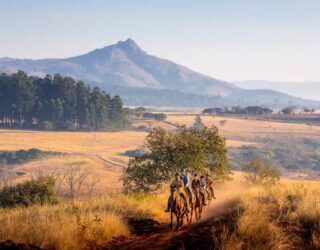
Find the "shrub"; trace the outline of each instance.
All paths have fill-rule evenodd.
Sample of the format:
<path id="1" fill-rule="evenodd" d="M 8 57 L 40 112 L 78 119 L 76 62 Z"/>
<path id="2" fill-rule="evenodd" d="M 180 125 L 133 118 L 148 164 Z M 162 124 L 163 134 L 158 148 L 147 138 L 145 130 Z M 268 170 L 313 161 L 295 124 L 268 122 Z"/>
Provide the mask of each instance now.
<path id="1" fill-rule="evenodd" d="M 158 113 L 160 114 L 155 114 L 154 117 L 155 120 L 159 121 L 163 121 L 168 117 L 163 113 Z"/>
<path id="2" fill-rule="evenodd" d="M 140 148 L 140 149 L 131 150 L 127 150 L 124 154 L 125 156 L 132 157 L 132 158 L 141 156 L 146 153 L 145 152 L 144 150 Z"/>
<path id="3" fill-rule="evenodd" d="M 256 159 L 254 160 L 253 160 L 248 164 L 243 167 L 243 171 L 245 172 L 245 177 L 246 181 L 250 184 L 257 185 L 272 185 L 276 183 L 279 179 L 279 172 L 271 165 L 263 162 L 257 159 Z"/>
<path id="4" fill-rule="evenodd" d="M 9 164 L 18 164 L 23 163 L 28 161 L 33 160 L 52 154 L 57 154 L 54 152 L 50 152 L 42 151 L 38 149 L 34 148 L 27 150 L 21 150 L 10 152 L 5 151 L 3 152 L 0 151 L 0 163 L 11 165 Z"/>
<path id="5" fill-rule="evenodd" d="M 33 204 L 41 204 L 39 205 L 48 204 L 53 204 L 57 203 L 57 196 L 54 188 L 55 182 L 54 178 L 49 176 L 41 177 L 37 180 L 30 180 L 12 187 L 5 187 L 0 193 L 0 206 L 3 207 L 29 206 Z"/>
<path id="6" fill-rule="evenodd" d="M 54 126 L 53 126 L 52 122 L 48 121 L 43 121 L 39 123 L 39 128 L 42 130 L 49 131 L 53 130 Z"/>
<path id="7" fill-rule="evenodd" d="M 143 118 L 148 119 L 154 119 L 158 121 L 163 121 L 168 117 L 163 113 L 155 113 L 157 114 L 151 113 L 144 113 L 143 116 Z"/>

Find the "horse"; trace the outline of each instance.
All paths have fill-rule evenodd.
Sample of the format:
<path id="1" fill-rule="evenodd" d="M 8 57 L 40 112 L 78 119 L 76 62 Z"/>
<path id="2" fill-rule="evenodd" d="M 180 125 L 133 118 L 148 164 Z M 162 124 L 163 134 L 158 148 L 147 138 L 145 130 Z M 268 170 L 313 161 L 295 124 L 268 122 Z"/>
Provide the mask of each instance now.
<path id="1" fill-rule="evenodd" d="M 171 188 L 171 194 L 172 200 L 170 208 L 171 214 L 171 219 L 170 226 L 172 230 L 173 228 L 173 217 L 175 214 L 176 220 L 176 230 L 180 230 L 179 229 L 183 224 L 183 220 L 185 215 L 187 214 L 188 217 L 187 208 L 187 204 L 185 200 L 178 191 L 177 188 Z"/>
<path id="2" fill-rule="evenodd" d="M 207 190 L 206 188 L 207 197 L 209 201 L 213 198 L 215 199 L 214 191 L 212 186 L 213 182 L 210 180 L 206 180 L 206 182 Z"/>
<path id="3" fill-rule="evenodd" d="M 200 193 L 200 188 L 196 187 L 198 188 L 193 189 L 194 191 L 195 197 L 194 208 L 196 219 L 197 220 L 199 220 L 201 217 L 203 204 L 202 203 L 202 197 Z"/>

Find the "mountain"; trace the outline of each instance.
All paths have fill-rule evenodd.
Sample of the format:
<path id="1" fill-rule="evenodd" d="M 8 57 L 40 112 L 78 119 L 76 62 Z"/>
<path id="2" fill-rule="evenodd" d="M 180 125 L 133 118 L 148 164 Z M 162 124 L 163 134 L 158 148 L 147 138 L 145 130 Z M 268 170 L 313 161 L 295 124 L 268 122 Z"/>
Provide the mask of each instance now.
<path id="1" fill-rule="evenodd" d="M 299 82 L 288 82 L 274 81 L 252 80 L 248 80 L 246 81 L 238 81 L 234 82 L 235 85 L 242 88 L 249 89 L 271 89 L 290 94 L 290 95 L 294 96 L 298 96 L 302 98 L 311 99 L 320 101 L 320 81 L 318 82 L 313 81 Z"/>
<path id="2" fill-rule="evenodd" d="M 173 106 L 177 103 L 173 100 L 179 98 L 187 98 L 183 103 L 190 103 L 183 105 L 195 106 L 192 100 L 198 98 L 192 98 L 188 100 L 188 96 L 183 93 L 189 93 L 200 96 L 208 96 L 210 101 L 206 104 L 215 105 L 221 104 L 228 105 L 253 104 L 278 105 L 287 105 L 293 103 L 299 105 L 316 105 L 320 106 L 319 103 L 292 97 L 278 92 L 267 90 L 246 90 L 238 87 L 233 84 L 210 77 L 193 71 L 168 60 L 162 59 L 148 54 L 139 47 L 132 39 L 131 39 L 98 49 L 83 55 L 68 58 L 58 59 L 42 59 L 38 60 L 5 58 L 0 58 L 0 71 L 10 73 L 19 70 L 25 71 L 29 74 L 39 76 L 43 76 L 47 74 L 56 74 L 67 75 L 79 80 L 83 80 L 91 84 L 112 92 L 112 94 L 121 92 L 125 95 L 132 95 L 132 91 L 137 94 L 135 99 L 138 101 L 139 105 L 149 105 L 143 100 L 152 98 L 152 96 L 145 96 L 138 93 L 148 93 L 158 97 L 163 95 L 162 99 L 176 97 L 166 102 Z M 161 103 L 157 104 L 153 100 L 153 105 L 162 105 Z M 126 96 L 123 97 L 126 102 Z"/>

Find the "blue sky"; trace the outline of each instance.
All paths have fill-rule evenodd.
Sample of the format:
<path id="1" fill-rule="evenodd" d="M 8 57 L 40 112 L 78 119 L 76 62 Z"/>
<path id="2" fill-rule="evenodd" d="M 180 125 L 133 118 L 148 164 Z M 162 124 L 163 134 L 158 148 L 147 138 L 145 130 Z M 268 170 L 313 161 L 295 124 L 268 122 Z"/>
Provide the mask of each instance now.
<path id="1" fill-rule="evenodd" d="M 131 37 L 148 53 L 171 60 L 195 70 L 223 80 L 237 80 L 258 79 L 291 81 L 320 80 L 320 1 L 316 0 L 177 0 L 154 1 L 150 0 L 82 0 L 0 0 L 0 57 L 34 58 L 63 57 L 78 55 Z"/>

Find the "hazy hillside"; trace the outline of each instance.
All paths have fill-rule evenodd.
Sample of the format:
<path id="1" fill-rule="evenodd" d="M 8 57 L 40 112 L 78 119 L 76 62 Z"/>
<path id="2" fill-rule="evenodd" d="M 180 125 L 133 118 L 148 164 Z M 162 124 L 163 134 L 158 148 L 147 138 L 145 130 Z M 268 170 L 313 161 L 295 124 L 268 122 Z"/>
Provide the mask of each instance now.
<path id="1" fill-rule="evenodd" d="M 148 88 L 130 87 L 116 85 L 95 83 L 94 83 L 113 95 L 120 95 L 126 105 L 141 106 L 170 106 L 193 107 L 204 107 L 227 106 L 238 105 L 242 106 L 253 105 L 258 105 L 269 106 L 275 108 L 281 108 L 288 105 L 297 104 L 309 106 L 320 106 L 317 102 L 294 97 L 272 90 L 251 90 L 237 89 L 237 91 L 233 91 L 230 95 L 225 97 L 190 93 L 177 90 Z"/>
<path id="2" fill-rule="evenodd" d="M 315 100 L 320 100 L 320 82 L 310 82 L 312 81 L 304 82 L 282 82 L 274 81 L 252 80 L 248 80 L 246 81 L 236 81 L 235 84 L 236 86 L 247 89 L 271 89 L 279 91 L 303 98 Z"/>
<path id="3" fill-rule="evenodd" d="M 188 106 L 231 105 L 239 105 L 264 104 L 270 106 L 282 106 L 294 104 L 299 105 L 320 106 L 320 104 L 316 102 L 295 98 L 279 92 L 267 90 L 253 91 L 242 89 L 234 85 L 196 72 L 167 60 L 146 54 L 133 40 L 129 39 L 128 40 L 96 50 L 83 55 L 62 59 L 47 59 L 37 60 L 4 58 L 0 59 L 0 71 L 10 73 L 19 70 L 23 70 L 32 75 L 40 76 L 57 73 L 70 76 L 78 80 L 83 80 L 97 86 L 114 94 L 118 94 L 123 95 L 125 102 L 131 95 L 129 103 L 137 105 L 166 105 L 175 106 L 180 98 L 179 105 Z M 208 96 L 207 100 L 195 100 L 204 98 L 204 96 Z M 192 93 L 192 98 L 187 95 L 183 93 Z M 146 89 L 151 89 L 147 91 L 149 95 L 145 97 Z M 216 102 L 218 95 L 220 100 Z M 130 92 L 124 88 L 129 88 Z M 210 96 L 215 96 L 214 100 Z"/>

